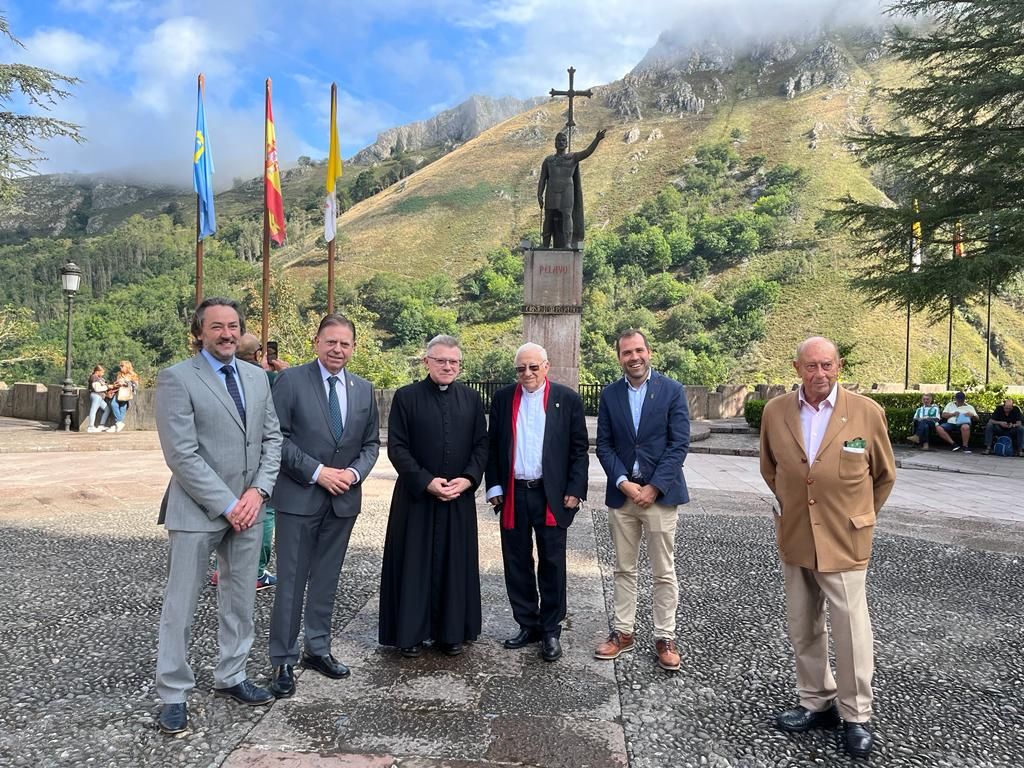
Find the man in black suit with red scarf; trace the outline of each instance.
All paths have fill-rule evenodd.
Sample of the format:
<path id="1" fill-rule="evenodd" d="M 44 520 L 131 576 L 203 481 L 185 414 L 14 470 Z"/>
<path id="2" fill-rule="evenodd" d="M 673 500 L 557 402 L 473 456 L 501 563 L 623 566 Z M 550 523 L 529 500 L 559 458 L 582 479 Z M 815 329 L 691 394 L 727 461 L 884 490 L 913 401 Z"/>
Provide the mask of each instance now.
<path id="1" fill-rule="evenodd" d="M 546 379 L 549 365 L 544 347 L 528 342 L 517 350 L 515 361 L 517 383 L 499 390 L 492 399 L 489 423 L 489 453 L 486 473 L 487 497 L 499 516 L 506 586 L 514 616 L 521 630 L 503 643 L 506 648 L 517 649 L 540 640 L 542 658 L 553 662 L 561 656 L 560 623 L 566 614 L 566 532 L 585 497 L 588 480 L 588 438 L 582 402 L 577 392 Z M 536 568 L 533 560 L 534 538 L 538 555 Z"/>

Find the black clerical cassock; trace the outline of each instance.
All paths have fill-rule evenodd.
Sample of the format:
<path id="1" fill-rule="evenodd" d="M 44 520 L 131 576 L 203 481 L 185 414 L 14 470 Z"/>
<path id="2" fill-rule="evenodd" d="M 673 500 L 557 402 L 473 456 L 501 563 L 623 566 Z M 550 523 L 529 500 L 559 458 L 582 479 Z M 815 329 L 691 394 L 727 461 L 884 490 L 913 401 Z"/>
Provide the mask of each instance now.
<path id="1" fill-rule="evenodd" d="M 379 643 L 404 649 L 428 640 L 443 644 L 454 644 L 477 639 L 481 629 L 481 607 L 475 491 L 482 479 L 486 463 L 488 443 L 483 407 L 479 395 L 458 381 L 443 388 L 428 378 L 401 388 L 395 394 L 388 422 L 388 457 L 398 473 L 391 504 L 383 556 L 379 617 Z M 443 502 L 425 489 L 434 477 L 453 478 L 466 477 L 472 486 L 453 502 Z"/>

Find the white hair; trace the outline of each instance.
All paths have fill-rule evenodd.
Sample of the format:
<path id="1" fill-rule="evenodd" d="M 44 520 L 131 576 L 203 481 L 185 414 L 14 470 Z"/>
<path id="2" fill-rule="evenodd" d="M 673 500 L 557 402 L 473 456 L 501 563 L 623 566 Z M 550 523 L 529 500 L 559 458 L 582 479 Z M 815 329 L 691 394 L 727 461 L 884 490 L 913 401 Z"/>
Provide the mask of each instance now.
<path id="1" fill-rule="evenodd" d="M 543 362 L 548 362 L 548 356 L 545 348 L 540 345 L 533 342 L 526 342 L 517 349 L 515 355 L 515 359 L 518 359 L 522 353 L 530 351 L 537 352 L 540 356 Z"/>

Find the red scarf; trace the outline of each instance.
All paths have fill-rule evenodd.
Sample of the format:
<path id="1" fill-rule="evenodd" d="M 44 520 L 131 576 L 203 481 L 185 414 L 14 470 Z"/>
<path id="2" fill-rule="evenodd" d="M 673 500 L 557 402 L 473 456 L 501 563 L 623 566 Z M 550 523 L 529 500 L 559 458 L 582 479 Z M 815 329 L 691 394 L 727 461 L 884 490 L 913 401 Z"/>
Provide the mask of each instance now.
<path id="1" fill-rule="evenodd" d="M 514 470 L 517 421 L 522 398 L 523 389 L 521 384 L 517 384 L 514 393 L 512 405 L 512 440 L 510 448 L 510 463 L 509 474 L 501 517 L 501 527 L 505 529 L 511 529 L 515 528 L 514 503 L 514 493 L 515 483 Z M 546 503 L 545 525 L 551 527 L 556 526 L 557 522 L 548 504 Z M 546 412 L 551 383 L 546 379 L 543 398 L 543 407 Z"/>

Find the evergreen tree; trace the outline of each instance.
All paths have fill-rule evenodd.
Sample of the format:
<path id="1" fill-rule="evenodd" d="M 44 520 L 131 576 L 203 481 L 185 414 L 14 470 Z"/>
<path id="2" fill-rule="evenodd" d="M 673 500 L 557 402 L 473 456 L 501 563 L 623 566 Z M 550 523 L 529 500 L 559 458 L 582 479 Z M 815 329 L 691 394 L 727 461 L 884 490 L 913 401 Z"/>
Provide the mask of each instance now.
<path id="1" fill-rule="evenodd" d="M 896 28 L 890 46 L 896 57 L 913 69 L 908 84 L 888 92 L 896 127 L 853 137 L 861 157 L 899 180 L 888 191 L 895 201 L 867 202 L 844 196 L 837 217 L 859 237 L 865 253 L 875 257 L 854 282 L 878 303 L 906 304 L 941 315 L 953 304 L 981 295 L 988 288 L 1024 271 L 1024 77 L 1024 5 L 1017 0 L 896 0 L 889 13 L 928 20 L 928 27 Z M 911 270 L 911 234 L 914 221 L 921 221 L 922 263 L 919 270 Z M 964 257 L 953 259 L 959 223 Z"/>
<path id="2" fill-rule="evenodd" d="M 77 142 L 84 141 L 78 125 L 51 117 L 35 114 L 20 114 L 11 110 L 11 101 L 23 101 L 31 107 L 48 110 L 71 94 L 66 88 L 78 83 L 79 79 L 50 70 L 18 63 L 0 63 L 0 200 L 8 199 L 14 194 L 13 179 L 33 172 L 37 163 L 45 159 L 37 143 L 56 137 L 67 137 Z M 0 35 L 19 46 L 23 45 L 10 31 L 6 18 L 0 15 Z"/>

